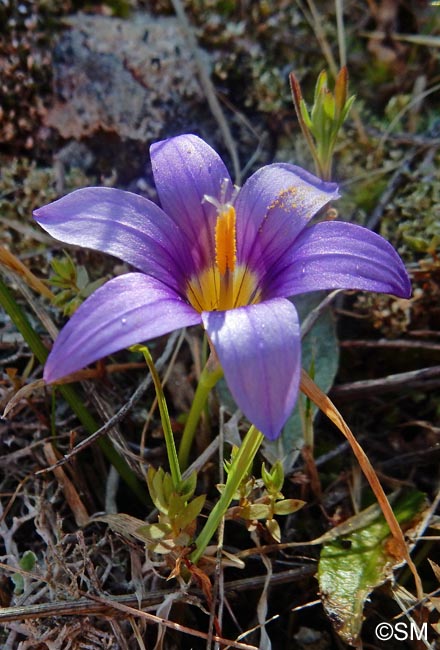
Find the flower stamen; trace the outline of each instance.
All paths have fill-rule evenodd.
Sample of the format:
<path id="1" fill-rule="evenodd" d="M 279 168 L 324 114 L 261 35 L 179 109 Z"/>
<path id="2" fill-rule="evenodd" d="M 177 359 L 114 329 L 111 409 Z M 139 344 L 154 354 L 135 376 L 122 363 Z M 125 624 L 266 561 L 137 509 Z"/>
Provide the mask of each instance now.
<path id="1" fill-rule="evenodd" d="M 236 213 L 232 202 L 221 202 L 215 197 L 205 195 L 203 200 L 215 206 L 217 214 L 213 236 L 215 256 L 210 265 L 187 280 L 187 299 L 197 311 L 222 311 L 254 303 L 260 301 L 260 291 L 256 275 L 246 267 L 237 263 L 236 224 Z M 220 196 L 224 198 L 225 191 L 223 187 Z"/>
<path id="2" fill-rule="evenodd" d="M 228 269 L 231 273 L 234 271 L 236 260 L 236 216 L 234 207 L 227 203 L 219 212 L 217 219 L 215 230 L 215 244 L 216 264 L 221 275 L 224 276 Z"/>

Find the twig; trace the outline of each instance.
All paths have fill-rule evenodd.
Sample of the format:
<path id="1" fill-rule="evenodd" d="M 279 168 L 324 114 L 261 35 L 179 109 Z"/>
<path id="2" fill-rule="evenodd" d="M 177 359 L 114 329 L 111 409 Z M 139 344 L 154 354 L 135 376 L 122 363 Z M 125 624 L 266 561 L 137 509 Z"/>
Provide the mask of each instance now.
<path id="1" fill-rule="evenodd" d="M 437 445 L 433 445 L 421 450 L 412 451 L 390 458 L 377 464 L 377 466 L 382 471 L 388 473 L 392 467 L 402 470 L 406 467 L 413 468 L 416 466 L 425 465 L 438 465 L 440 458 L 440 446 Z"/>
<path id="2" fill-rule="evenodd" d="M 405 339 L 381 339 L 375 340 L 356 339 L 352 340 L 346 340 L 340 342 L 341 347 L 348 348 L 379 348 L 404 349 L 427 350 L 431 352 L 440 351 L 440 344 L 432 341 L 416 341 Z"/>
<path id="3" fill-rule="evenodd" d="M 3 267 L 3 273 L 10 283 L 15 283 L 18 289 L 37 317 L 45 327 L 52 339 L 56 339 L 58 332 L 57 328 L 48 314 L 38 303 L 35 299 L 27 284 L 22 280 L 16 269 L 12 272 L 10 268 Z"/>
<path id="4" fill-rule="evenodd" d="M 402 34 L 394 32 L 374 31 L 368 32 L 362 31 L 358 32 L 358 36 L 365 38 L 383 41 L 384 40 L 391 41 L 389 40 L 406 42 L 428 47 L 435 47 L 440 48 L 440 37 L 435 35 L 417 34 Z"/>
<path id="5" fill-rule="evenodd" d="M 224 587 L 224 572 L 222 564 L 222 558 L 224 538 L 224 531 L 225 519 L 224 516 L 218 528 L 217 537 L 217 547 L 216 560 L 212 593 L 213 594 L 209 625 L 209 637 L 206 646 L 207 650 L 212 647 L 211 640 L 214 628 L 215 622 L 222 628 L 224 605 L 225 600 Z M 220 407 L 219 420 L 219 433 L 218 437 L 220 444 L 219 443 L 218 466 L 218 479 L 220 484 L 224 484 L 224 456 L 223 452 L 224 444 L 224 407 Z M 216 617 L 215 605 L 218 599 L 218 612 Z M 220 644 L 216 643 L 214 650 L 218 650 Z"/>
<path id="6" fill-rule="evenodd" d="M 55 476 L 69 506 L 74 516 L 76 525 L 80 527 L 85 526 L 89 521 L 90 517 L 73 482 L 69 479 L 63 469 L 57 467 L 54 471 Z M 44 446 L 43 449 L 47 462 L 53 463 L 56 462 L 56 453 L 51 443 L 47 442 Z"/>
<path id="7" fill-rule="evenodd" d="M 336 296 L 340 293 L 341 289 L 336 289 L 328 294 L 307 316 L 303 321 L 301 325 L 301 338 L 304 339 L 310 331 L 317 321 L 324 310 L 332 303 Z"/>
<path id="8" fill-rule="evenodd" d="M 337 23 L 338 42 L 339 54 L 339 62 L 341 68 L 347 65 L 347 61 L 346 51 L 345 32 L 344 28 L 343 5 L 343 0 L 335 0 L 336 15 Z"/>
<path id="9" fill-rule="evenodd" d="M 425 91 L 419 94 L 412 98 L 410 102 L 396 114 L 389 124 L 378 146 L 379 150 L 382 150 L 389 135 L 392 131 L 394 127 L 405 114 L 407 112 L 415 105 L 421 102 L 422 99 L 424 99 L 431 94 L 436 93 L 440 88 L 440 84 L 436 84 Z"/>
<path id="10" fill-rule="evenodd" d="M 426 381 L 433 378 L 436 380 L 434 385 L 437 385 L 440 378 L 440 366 L 434 366 L 411 371 L 391 375 L 379 379 L 365 380 L 347 383 L 337 386 L 332 389 L 332 396 L 339 398 L 347 399 L 373 393 L 379 391 L 381 395 L 386 392 L 392 392 L 398 389 L 403 389 L 426 388 L 432 384 Z"/>
<path id="11" fill-rule="evenodd" d="M 387 205 L 388 205 L 397 190 L 404 181 L 406 175 L 410 173 L 410 168 L 412 163 L 420 151 L 417 147 L 412 147 L 392 176 L 385 190 L 381 196 L 367 222 L 366 227 L 371 230 L 374 230 L 377 226 Z"/>
<path id="12" fill-rule="evenodd" d="M 429 129 L 426 134 L 417 134 L 402 132 L 391 133 L 386 136 L 388 140 L 397 145 L 412 145 L 428 149 L 440 147 L 438 124 L 435 128 Z M 371 137 L 380 138 L 384 135 L 384 131 L 370 125 L 366 126 L 366 131 Z M 360 176 L 344 181 L 343 186 L 356 181 Z M 365 178 L 374 173 L 373 170 L 369 170 L 368 173 L 363 174 L 362 177 Z M 400 162 L 392 167 L 398 169 L 401 163 Z M 391 167 L 386 170 L 389 171 Z"/>
<path id="13" fill-rule="evenodd" d="M 154 623 L 203 639 L 207 639 L 208 635 L 205 633 L 162 618 L 111 599 L 105 598 L 90 594 L 82 594 L 93 601 L 97 602 L 120 611 L 131 616 L 142 618 Z M 233 647 L 242 650 L 257 650 L 257 647 L 238 642 L 234 640 L 230 640 L 214 635 L 212 638 L 223 646 Z"/>
<path id="14" fill-rule="evenodd" d="M 12 229 L 20 234 L 39 242 L 50 246 L 53 248 L 60 248 L 64 245 L 59 242 L 55 242 L 49 235 L 30 226 L 17 219 L 14 219 L 0 215 L 0 224 L 5 224 L 8 229 Z"/>
<path id="15" fill-rule="evenodd" d="M 69 601 L 57 601 L 46 603 L 16 606 L 0 608 L 0 625 L 11 622 L 45 618 L 78 615 L 76 616 L 107 615 L 111 609 L 113 602 L 129 605 L 139 605 L 139 598 L 135 595 L 127 594 L 108 598 L 111 602 L 91 602 L 89 598 L 85 597 Z M 315 566 L 304 566 L 298 568 L 290 569 L 272 575 L 272 584 L 283 584 L 301 580 L 315 573 Z M 265 576 L 261 575 L 226 582 L 224 588 L 227 593 L 245 591 L 252 589 L 259 589 L 264 584 Z M 175 589 L 150 591 L 147 597 L 142 600 L 140 605 L 143 609 L 161 603 L 166 596 L 175 593 Z M 12 573 L 17 572 L 17 568 L 0 563 L 0 567 Z M 191 589 L 188 594 L 200 595 L 200 591 L 196 589 Z M 28 573 L 26 574 L 42 581 L 44 577 Z M 276 544 L 272 550 L 277 550 Z"/>
<path id="16" fill-rule="evenodd" d="M 299 3 L 306 18 L 309 22 L 314 32 L 333 77 L 336 77 L 337 73 L 337 65 L 330 45 L 324 31 L 320 14 L 313 0 L 306 0 L 311 15 L 308 15 L 301 3 Z"/>
<path id="17" fill-rule="evenodd" d="M 183 479 L 189 478 L 190 475 L 195 472 L 198 473 L 201 469 L 208 461 L 217 451 L 219 447 L 219 436 L 217 435 L 208 446 L 194 461 L 183 473 L 182 476 Z"/>
<path id="18" fill-rule="evenodd" d="M 266 578 L 264 582 L 263 589 L 260 595 L 256 610 L 257 617 L 260 630 L 260 641 L 259 646 L 260 650 L 272 650 L 272 647 L 270 639 L 266 629 L 267 618 L 268 608 L 268 602 L 273 571 L 272 563 L 270 559 L 266 554 L 262 554 L 260 558 L 266 569 Z M 259 537 L 257 531 L 254 531 L 251 535 L 251 539 L 256 543 L 257 547 L 260 547 Z"/>
<path id="19" fill-rule="evenodd" d="M 46 298 L 52 301 L 55 297 L 52 291 L 22 263 L 20 259 L 13 255 L 9 250 L 2 246 L 0 246 L 0 263 L 4 265 L 5 267 L 11 269 L 16 274 L 26 279 L 27 284 Z"/>
<path id="20" fill-rule="evenodd" d="M 255 163 L 259 158 L 263 149 L 263 145 L 265 145 L 268 139 L 268 134 L 266 133 L 259 134 L 252 124 L 241 111 L 239 111 L 235 105 L 223 94 L 217 91 L 216 95 L 219 99 L 230 111 L 234 113 L 236 120 L 244 125 L 257 141 L 257 146 L 253 154 L 252 153 L 241 171 L 241 178 L 245 178 Z"/>
<path id="21" fill-rule="evenodd" d="M 218 123 L 231 158 L 233 166 L 236 185 L 241 183 L 241 171 L 239 159 L 236 146 L 232 135 L 218 99 L 214 87 L 202 58 L 199 52 L 197 43 L 193 29 L 187 17 L 181 0 L 172 0 L 173 7 L 185 33 L 197 66 L 201 85 L 205 94 L 212 113 Z"/>
<path id="22" fill-rule="evenodd" d="M 116 414 L 112 417 L 101 427 L 91 435 L 79 443 L 67 454 L 55 464 L 36 472 L 36 475 L 43 474 L 53 470 L 69 461 L 78 453 L 82 451 L 91 445 L 99 438 L 107 433 L 125 418 L 129 412 L 141 398 L 149 387 L 152 381 L 150 373 L 143 380 L 131 397 L 120 409 Z M 172 353 L 172 350 L 179 333 L 175 332 L 170 335 L 164 351 L 155 364 L 158 369 L 162 368 Z"/>

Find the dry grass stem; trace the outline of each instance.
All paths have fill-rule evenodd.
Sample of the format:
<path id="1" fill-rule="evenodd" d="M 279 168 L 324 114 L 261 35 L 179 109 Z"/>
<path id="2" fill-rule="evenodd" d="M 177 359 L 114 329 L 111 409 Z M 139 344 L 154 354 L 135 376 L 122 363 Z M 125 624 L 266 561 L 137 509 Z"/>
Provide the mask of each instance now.
<path id="1" fill-rule="evenodd" d="M 301 381 L 301 389 L 339 429 L 347 439 L 379 503 L 386 521 L 395 540 L 397 548 L 402 557 L 407 563 L 413 575 L 419 600 L 423 599 L 423 588 L 417 569 L 410 556 L 404 536 L 377 476 L 368 458 L 365 453 L 341 415 L 329 398 L 323 393 L 304 370 L 302 370 Z"/>

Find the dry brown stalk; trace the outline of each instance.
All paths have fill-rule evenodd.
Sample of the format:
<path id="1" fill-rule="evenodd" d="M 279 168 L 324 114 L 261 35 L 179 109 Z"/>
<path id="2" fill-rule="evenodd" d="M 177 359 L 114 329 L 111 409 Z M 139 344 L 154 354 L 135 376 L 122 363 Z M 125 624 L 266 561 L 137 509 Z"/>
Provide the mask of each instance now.
<path id="1" fill-rule="evenodd" d="M 396 544 L 396 548 L 407 563 L 413 575 L 419 600 L 423 599 L 423 589 L 420 577 L 409 553 L 405 538 L 375 471 L 365 453 L 336 407 L 332 402 L 318 387 L 304 370 L 302 370 L 301 379 L 301 391 L 317 405 L 320 409 L 338 428 L 348 440 L 355 456 L 377 499 Z"/>
<path id="2" fill-rule="evenodd" d="M 68 504 L 74 516 L 76 524 L 80 527 L 86 526 L 90 518 L 88 513 L 73 483 L 67 476 L 64 470 L 60 467 L 56 467 L 54 470 L 54 474 L 62 490 Z M 47 462 L 52 465 L 56 464 L 58 458 L 51 443 L 47 442 L 43 448 Z"/>
<path id="3" fill-rule="evenodd" d="M 208 634 L 159 617 L 147 612 L 135 608 L 116 601 L 90 594 L 83 594 L 94 601 L 109 606 L 131 616 L 143 618 L 149 621 L 199 638 L 208 639 Z M 255 646 L 246 644 L 232 640 L 226 639 L 213 634 L 212 639 L 223 646 L 236 648 L 239 650 L 258 650 Z"/>
<path id="4" fill-rule="evenodd" d="M 338 398 L 350 398 L 370 394 L 375 394 L 379 389 L 381 395 L 385 392 L 391 392 L 397 389 L 413 389 L 419 386 L 426 389 L 432 384 L 437 385 L 440 380 L 440 367 L 439 365 L 406 372 L 399 373 L 376 379 L 352 382 L 340 385 L 332 389 L 332 394 L 338 396 Z"/>
<path id="5" fill-rule="evenodd" d="M 70 601 L 56 601 L 44 603 L 0 608 L 0 625 L 15 621 L 20 621 L 65 616 L 79 616 L 108 615 L 112 608 L 108 606 L 107 601 L 101 602 L 91 602 L 89 598 L 84 597 Z M 305 566 L 280 572 L 272 576 L 271 584 L 283 584 L 299 580 L 311 575 L 315 572 L 315 566 Z M 227 593 L 260 588 L 264 582 L 265 575 L 249 577 L 224 583 L 224 588 Z M 161 603 L 166 596 L 175 593 L 175 589 L 159 590 L 149 592 L 148 596 L 142 599 L 141 606 L 144 609 Z M 137 605 L 139 601 L 136 595 L 128 594 L 110 598 L 112 603 L 116 602 L 128 605 Z M 0 563 L 0 568 L 12 573 L 18 572 L 16 568 Z M 38 580 L 44 580 L 43 576 L 25 572 L 28 577 Z M 261 549 L 250 549 L 251 554 L 257 554 L 267 547 L 261 547 Z M 187 593 L 199 595 L 200 591 L 192 590 Z M 270 550 L 277 550 L 277 544 Z"/>

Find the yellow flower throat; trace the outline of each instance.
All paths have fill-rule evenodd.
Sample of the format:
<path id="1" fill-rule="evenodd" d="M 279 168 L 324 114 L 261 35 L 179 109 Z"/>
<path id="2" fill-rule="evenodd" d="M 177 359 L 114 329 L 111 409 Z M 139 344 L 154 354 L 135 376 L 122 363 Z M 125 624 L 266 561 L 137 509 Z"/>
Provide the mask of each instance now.
<path id="1" fill-rule="evenodd" d="M 245 266 L 236 264 L 237 251 L 236 242 L 236 215 L 234 207 L 230 204 L 226 204 L 219 207 L 214 236 L 215 248 L 215 259 L 212 264 L 196 275 L 191 277 L 187 285 L 187 299 L 198 312 L 219 310 L 221 311 L 259 302 L 260 296 L 256 275 Z"/>

